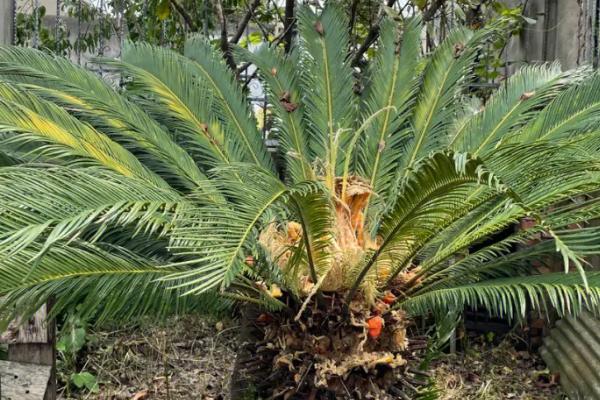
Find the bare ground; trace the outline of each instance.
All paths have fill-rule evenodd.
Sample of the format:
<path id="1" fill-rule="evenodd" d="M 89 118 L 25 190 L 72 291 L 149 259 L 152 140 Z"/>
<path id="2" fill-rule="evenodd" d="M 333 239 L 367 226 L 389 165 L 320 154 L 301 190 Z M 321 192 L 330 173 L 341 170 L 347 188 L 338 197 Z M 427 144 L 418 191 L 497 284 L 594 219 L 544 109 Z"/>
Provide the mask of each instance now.
<path id="1" fill-rule="evenodd" d="M 116 330 L 105 329 L 91 333 L 86 352 L 81 358 L 80 368 L 95 374 L 100 384 L 98 393 L 69 393 L 63 389 L 61 399 L 117 400 L 128 399 L 139 400 L 228 399 L 229 378 L 235 360 L 237 327 L 235 323 L 186 318 L 180 318 L 160 326 L 149 324 Z M 484 345 L 473 346 L 464 353 L 444 356 L 433 363 L 435 381 L 442 400 L 459 399 L 515 399 L 526 400 L 549 399 L 562 399 L 559 388 L 545 369 L 543 362 L 537 355 L 515 350 L 508 341 L 499 346 L 491 347 Z"/>
<path id="2" fill-rule="evenodd" d="M 526 351 L 517 351 L 509 341 L 504 341 L 499 346 L 491 347 L 484 345 L 473 346 L 464 353 L 448 354 L 433 364 L 435 380 L 440 392 L 440 400 L 468 399 L 497 400 L 505 399 L 528 400 L 541 400 L 564 399 L 557 381 L 557 377 L 550 374 L 541 358 L 536 354 L 532 354 Z"/>

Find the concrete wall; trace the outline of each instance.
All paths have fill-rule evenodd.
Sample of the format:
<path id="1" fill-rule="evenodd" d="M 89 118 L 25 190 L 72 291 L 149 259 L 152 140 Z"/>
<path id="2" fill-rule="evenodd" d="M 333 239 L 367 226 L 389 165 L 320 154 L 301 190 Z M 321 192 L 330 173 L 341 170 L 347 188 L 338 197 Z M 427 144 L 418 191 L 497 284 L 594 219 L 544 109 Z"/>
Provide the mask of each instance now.
<path id="1" fill-rule="evenodd" d="M 594 12 L 596 0 L 529 0 L 523 14 L 537 21 L 534 25 L 527 25 L 520 37 L 512 39 L 507 49 L 507 57 L 511 71 L 526 63 L 537 63 L 557 60 L 566 69 L 593 62 L 593 44 L 592 39 Z M 508 0 L 507 3 L 514 5 L 520 2 Z"/>
<path id="2" fill-rule="evenodd" d="M 46 15 L 50 15 L 52 16 L 56 15 L 57 0 L 37 0 L 38 6 L 42 6 L 46 8 Z M 34 2 L 33 0 L 17 0 L 18 9 L 29 9 Z M 8 0 L 1 0 L 4 1 L 10 1 Z"/>
<path id="3" fill-rule="evenodd" d="M 8 0 L 0 0 L 0 44 L 10 44 L 12 41 L 12 27 L 13 17 L 12 6 L 12 2 Z"/>

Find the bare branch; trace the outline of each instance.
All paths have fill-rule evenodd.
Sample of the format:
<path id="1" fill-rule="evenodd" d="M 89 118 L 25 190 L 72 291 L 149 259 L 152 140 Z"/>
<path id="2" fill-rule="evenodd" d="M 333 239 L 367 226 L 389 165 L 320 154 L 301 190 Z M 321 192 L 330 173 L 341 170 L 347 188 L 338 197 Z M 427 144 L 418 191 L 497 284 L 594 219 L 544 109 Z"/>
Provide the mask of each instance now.
<path id="1" fill-rule="evenodd" d="M 190 31 L 195 32 L 197 31 L 197 26 L 190 14 L 179 4 L 177 0 L 170 0 L 170 3 L 177 12 L 184 19 L 185 23 L 190 30 Z"/>
<path id="2" fill-rule="evenodd" d="M 285 6 L 284 27 L 284 31 L 283 40 L 285 48 L 285 52 L 288 53 L 291 49 L 294 31 L 295 21 L 294 10 L 295 4 L 295 0 L 286 0 Z"/>
<path id="3" fill-rule="evenodd" d="M 222 4 L 222 0 L 218 0 L 215 4 L 218 16 L 221 24 L 221 28 L 220 47 L 223 53 L 224 58 L 228 66 L 235 72 L 236 70 L 236 65 L 230 50 L 228 39 L 227 23 Z"/>
<path id="4" fill-rule="evenodd" d="M 427 8 L 425 10 L 423 13 L 423 21 L 427 22 L 433 19 L 435 16 L 437 12 L 443 5 L 445 0 L 434 0 L 432 4 Z"/>
<path id="5" fill-rule="evenodd" d="M 260 0 L 254 0 L 249 6 L 247 11 L 242 20 L 241 20 L 236 32 L 230 40 L 229 43 L 232 44 L 236 44 L 238 43 L 255 11 L 260 4 Z"/>
<path id="6" fill-rule="evenodd" d="M 366 38 L 362 45 L 358 49 L 355 55 L 352 60 L 352 66 L 356 66 L 361 62 L 362 57 L 377 39 L 379 37 L 380 25 L 383 14 L 383 9 L 380 9 L 378 19 L 376 23 L 372 26 L 368 33 Z M 392 7 L 396 0 L 386 0 L 385 6 Z"/>

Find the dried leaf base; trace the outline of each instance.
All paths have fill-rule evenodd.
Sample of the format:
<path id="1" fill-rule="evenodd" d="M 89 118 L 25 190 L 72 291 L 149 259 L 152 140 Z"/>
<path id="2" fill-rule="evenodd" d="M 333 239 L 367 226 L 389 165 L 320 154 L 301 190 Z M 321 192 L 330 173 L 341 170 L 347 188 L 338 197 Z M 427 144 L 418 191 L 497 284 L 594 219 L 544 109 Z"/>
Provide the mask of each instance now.
<path id="1" fill-rule="evenodd" d="M 369 311 L 352 310 L 348 316 L 337 293 L 314 299 L 297 320 L 293 312 L 268 314 L 253 310 L 245 310 L 241 347 L 232 379 L 232 395 L 233 399 L 394 399 L 415 399 L 428 384 L 427 373 L 418 371 L 419 357 L 426 347 L 426 339 L 407 339 L 408 323 L 401 312 L 390 312 L 383 315 L 381 330 L 376 333 L 368 323 Z"/>

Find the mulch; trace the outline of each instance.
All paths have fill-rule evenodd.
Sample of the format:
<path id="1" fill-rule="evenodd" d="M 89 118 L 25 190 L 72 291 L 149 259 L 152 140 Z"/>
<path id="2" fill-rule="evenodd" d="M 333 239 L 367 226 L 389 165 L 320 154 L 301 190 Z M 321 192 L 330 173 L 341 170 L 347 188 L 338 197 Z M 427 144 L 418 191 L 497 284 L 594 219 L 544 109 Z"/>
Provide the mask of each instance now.
<path id="1" fill-rule="evenodd" d="M 238 327 L 235 323 L 185 317 L 174 319 L 160 325 L 149 323 L 113 330 L 106 328 L 91 333 L 86 349 L 79 363 L 79 367 L 96 375 L 99 382 L 99 393 L 71 393 L 71 398 L 95 400 L 139 400 L 228 399 L 229 380 L 235 359 Z M 432 363 L 433 374 L 441 400 L 460 399 L 508 399 L 531 400 L 564 399 L 555 376 L 551 375 L 538 354 L 516 350 L 512 342 L 507 340 L 498 345 L 474 344 L 460 353 L 443 355 Z M 64 388 L 60 398 L 67 399 Z"/>

